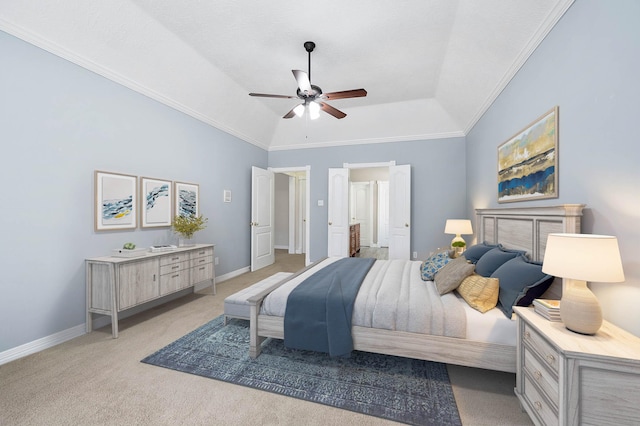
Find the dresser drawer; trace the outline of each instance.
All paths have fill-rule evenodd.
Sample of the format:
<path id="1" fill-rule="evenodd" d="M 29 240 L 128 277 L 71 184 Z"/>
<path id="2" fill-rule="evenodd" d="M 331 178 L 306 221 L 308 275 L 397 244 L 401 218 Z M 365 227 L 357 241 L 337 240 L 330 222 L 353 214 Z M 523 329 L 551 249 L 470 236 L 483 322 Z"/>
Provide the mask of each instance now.
<path id="1" fill-rule="evenodd" d="M 213 256 L 211 255 L 209 256 L 208 256 L 193 258 L 190 261 L 190 266 L 193 267 L 201 266 L 202 265 L 213 262 Z"/>
<path id="2" fill-rule="evenodd" d="M 170 255 L 162 256 L 160 259 L 160 265 L 163 266 L 175 263 L 177 263 L 190 260 L 189 259 L 189 254 L 187 253 L 175 253 Z"/>
<path id="3" fill-rule="evenodd" d="M 213 279 L 213 263 L 209 262 L 209 263 L 191 268 L 191 284 L 194 285 L 200 282 L 208 280 Z"/>
<path id="4" fill-rule="evenodd" d="M 204 248 L 196 250 L 195 250 L 191 253 L 191 257 L 192 259 L 200 257 L 213 256 L 213 248 L 211 247 L 206 247 L 208 248 Z"/>
<path id="5" fill-rule="evenodd" d="M 525 344 L 528 344 L 532 351 L 535 352 L 544 363 L 557 377 L 559 369 L 559 356 L 556 350 L 534 329 L 525 323 L 523 337 Z"/>
<path id="6" fill-rule="evenodd" d="M 544 425 L 558 425 L 559 423 L 557 412 L 545 399 L 540 392 L 526 374 L 524 380 L 524 397 L 527 401 L 529 407 Z"/>
<path id="7" fill-rule="evenodd" d="M 188 261 L 182 261 L 184 262 L 170 263 L 172 264 L 162 265 L 160 267 L 160 276 L 181 271 L 188 269 L 190 266 Z"/>
<path id="8" fill-rule="evenodd" d="M 524 350 L 523 368 L 525 373 L 533 383 L 536 383 L 541 393 L 545 395 L 557 411 L 559 398 L 559 387 L 557 378 L 526 346 Z"/>
<path id="9" fill-rule="evenodd" d="M 160 280 L 160 294 L 163 295 L 171 293 L 186 288 L 190 286 L 190 272 L 188 268 L 181 271 L 169 273 L 164 275 L 161 275 Z"/>

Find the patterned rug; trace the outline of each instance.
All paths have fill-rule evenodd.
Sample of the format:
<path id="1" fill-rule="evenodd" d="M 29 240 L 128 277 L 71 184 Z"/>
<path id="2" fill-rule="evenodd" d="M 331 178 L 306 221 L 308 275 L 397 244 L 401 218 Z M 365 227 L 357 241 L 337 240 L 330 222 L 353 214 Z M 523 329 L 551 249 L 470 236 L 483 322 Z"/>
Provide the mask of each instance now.
<path id="1" fill-rule="evenodd" d="M 335 358 L 323 353 L 286 349 L 280 339 L 269 339 L 264 343 L 261 355 L 255 359 L 248 357 L 249 337 L 249 321 L 233 319 L 225 327 L 220 316 L 142 360 L 145 363 L 259 389 L 404 423 L 419 425 L 462 425 L 445 365 L 439 363 L 354 351 L 350 358 Z"/>

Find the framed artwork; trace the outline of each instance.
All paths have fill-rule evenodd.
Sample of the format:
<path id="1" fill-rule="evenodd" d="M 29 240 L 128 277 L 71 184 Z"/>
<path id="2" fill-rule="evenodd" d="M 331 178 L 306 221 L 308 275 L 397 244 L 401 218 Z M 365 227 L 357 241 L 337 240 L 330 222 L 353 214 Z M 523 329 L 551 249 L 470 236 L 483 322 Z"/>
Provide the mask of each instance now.
<path id="1" fill-rule="evenodd" d="M 167 227 L 171 226 L 172 221 L 173 193 L 173 186 L 171 181 L 164 180 L 145 177 L 140 177 L 140 202 L 141 224 L 141 228 Z"/>
<path id="2" fill-rule="evenodd" d="M 178 216 L 192 216 L 190 215 L 199 216 L 199 185 L 195 184 L 179 182 L 175 182 L 175 215 Z"/>
<path id="3" fill-rule="evenodd" d="M 503 203 L 552 198 L 558 198 L 558 105 L 550 110 L 498 147 L 498 202 Z"/>
<path id="4" fill-rule="evenodd" d="M 137 204 L 137 177 L 135 176 L 99 171 L 94 171 L 94 192 L 95 216 L 94 227 L 96 231 L 101 231 L 125 229 L 133 229 L 137 227 L 137 212 L 136 208 Z"/>

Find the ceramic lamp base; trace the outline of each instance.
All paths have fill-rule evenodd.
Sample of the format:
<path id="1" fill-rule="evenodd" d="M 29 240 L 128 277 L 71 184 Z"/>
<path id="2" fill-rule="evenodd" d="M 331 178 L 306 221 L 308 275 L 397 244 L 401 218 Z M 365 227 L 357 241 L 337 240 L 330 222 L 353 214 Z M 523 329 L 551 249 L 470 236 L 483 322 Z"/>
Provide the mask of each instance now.
<path id="1" fill-rule="evenodd" d="M 600 328 L 603 320 L 602 313 L 598 300 L 587 286 L 585 281 L 566 279 L 566 283 L 560 305 L 560 316 L 566 328 L 570 330 L 578 333 L 591 335 L 596 333 Z"/>

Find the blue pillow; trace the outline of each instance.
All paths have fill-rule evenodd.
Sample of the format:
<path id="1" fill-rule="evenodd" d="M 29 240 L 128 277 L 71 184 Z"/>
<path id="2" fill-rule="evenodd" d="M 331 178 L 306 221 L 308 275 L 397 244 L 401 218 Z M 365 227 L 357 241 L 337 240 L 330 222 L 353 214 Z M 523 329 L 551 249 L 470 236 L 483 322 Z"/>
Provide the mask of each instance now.
<path id="1" fill-rule="evenodd" d="M 450 261 L 453 260 L 449 257 L 448 250 L 443 252 L 435 253 L 422 263 L 421 268 L 421 274 L 422 280 L 427 281 L 433 281 L 436 273 L 442 268 Z"/>
<path id="2" fill-rule="evenodd" d="M 510 319 L 513 312 L 513 306 L 529 306 L 533 301 L 533 299 L 540 297 L 547 290 L 554 280 L 553 276 L 543 273 L 541 263 L 529 261 L 524 255 L 519 255 L 514 258 L 506 262 L 498 268 L 491 274 L 491 278 L 498 278 L 499 282 L 499 297 L 498 308 Z"/>
<path id="3" fill-rule="evenodd" d="M 499 247 L 498 245 L 493 245 L 483 242 L 484 243 L 477 244 L 470 247 L 463 253 L 464 257 L 470 262 L 476 264 L 482 256 L 490 250 L 494 248 Z"/>
<path id="4" fill-rule="evenodd" d="M 505 263 L 519 255 L 522 255 L 526 252 L 515 250 L 508 250 L 499 246 L 486 252 L 477 262 L 475 272 L 484 277 L 490 277 L 492 273 Z"/>

